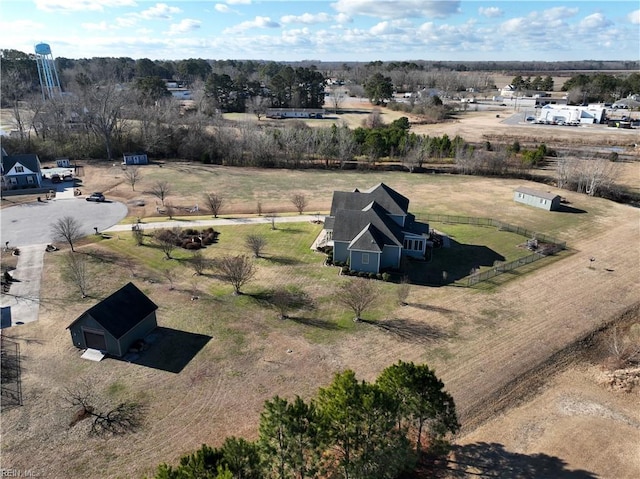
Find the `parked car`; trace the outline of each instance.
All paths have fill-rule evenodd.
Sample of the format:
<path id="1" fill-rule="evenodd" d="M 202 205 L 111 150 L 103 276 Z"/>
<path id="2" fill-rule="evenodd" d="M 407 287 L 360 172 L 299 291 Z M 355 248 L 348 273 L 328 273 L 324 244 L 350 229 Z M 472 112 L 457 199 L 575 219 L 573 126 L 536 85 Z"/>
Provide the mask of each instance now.
<path id="1" fill-rule="evenodd" d="M 104 202 L 105 200 L 105 196 L 100 192 L 93 192 L 91 195 L 86 198 L 86 201 L 100 202 Z"/>

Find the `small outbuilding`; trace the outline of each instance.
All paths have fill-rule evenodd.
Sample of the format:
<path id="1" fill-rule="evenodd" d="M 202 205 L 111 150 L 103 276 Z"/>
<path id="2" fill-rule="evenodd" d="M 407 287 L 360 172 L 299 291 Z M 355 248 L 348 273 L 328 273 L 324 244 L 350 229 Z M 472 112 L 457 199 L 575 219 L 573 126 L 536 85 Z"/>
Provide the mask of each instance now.
<path id="1" fill-rule="evenodd" d="M 98 350 L 116 357 L 121 357 L 126 355 L 133 343 L 144 338 L 157 327 L 156 313 L 157 307 L 148 297 L 133 284 L 130 282 L 122 288 L 88 310 L 68 326 L 73 343 L 78 348 L 85 349 L 89 348 Z"/>
<path id="2" fill-rule="evenodd" d="M 525 187 L 518 187 L 514 193 L 514 200 L 518 202 L 550 211 L 559 210 L 561 199 L 560 195 L 556 195 L 549 192 L 543 192 Z"/>
<path id="3" fill-rule="evenodd" d="M 123 165 L 148 165 L 148 157 L 146 153 L 142 152 L 128 152 L 123 154 Z"/>

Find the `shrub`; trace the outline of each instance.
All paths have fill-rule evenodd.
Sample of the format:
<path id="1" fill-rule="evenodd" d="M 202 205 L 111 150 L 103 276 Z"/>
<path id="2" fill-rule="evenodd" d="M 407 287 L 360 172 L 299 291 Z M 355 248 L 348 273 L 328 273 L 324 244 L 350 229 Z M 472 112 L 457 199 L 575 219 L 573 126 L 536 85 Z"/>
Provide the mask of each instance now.
<path id="1" fill-rule="evenodd" d="M 198 242 L 188 242 L 184 248 L 188 250 L 196 250 L 201 248 L 202 247 L 200 243 Z"/>
<path id="2" fill-rule="evenodd" d="M 387 272 L 383 273 L 382 274 L 382 280 L 386 282 L 389 282 L 391 279 L 391 274 Z"/>

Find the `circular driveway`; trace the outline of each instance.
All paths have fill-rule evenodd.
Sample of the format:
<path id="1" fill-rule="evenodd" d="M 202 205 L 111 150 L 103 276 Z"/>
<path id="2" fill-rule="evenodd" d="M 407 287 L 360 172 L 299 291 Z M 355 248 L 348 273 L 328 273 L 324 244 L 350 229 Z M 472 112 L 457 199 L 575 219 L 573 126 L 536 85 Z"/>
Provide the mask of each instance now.
<path id="1" fill-rule="evenodd" d="M 53 237 L 52 227 L 57 220 L 66 216 L 71 216 L 79 222 L 83 234 L 87 235 L 95 233 L 94 227 L 101 231 L 115 225 L 127 215 L 127 206 L 121 203 L 107 201 L 103 203 L 89 202 L 82 198 L 72 198 L 30 203 L 6 208 L 0 211 L 1 222 L 0 239 L 2 247 L 8 240 L 11 247 L 17 247 L 38 244 L 46 244 L 54 242 Z"/>

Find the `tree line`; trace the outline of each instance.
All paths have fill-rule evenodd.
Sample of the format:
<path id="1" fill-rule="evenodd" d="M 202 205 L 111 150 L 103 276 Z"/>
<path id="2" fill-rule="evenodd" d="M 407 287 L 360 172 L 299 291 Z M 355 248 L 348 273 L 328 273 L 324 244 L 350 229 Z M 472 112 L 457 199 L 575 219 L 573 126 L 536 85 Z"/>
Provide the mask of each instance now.
<path id="1" fill-rule="evenodd" d="M 198 451 L 182 457 L 177 466 L 161 464 L 154 477 L 158 479 L 186 479 L 190 478 L 235 479 L 341 477 L 347 479 L 395 478 L 411 471 L 428 454 L 437 456 L 447 450 L 447 438 L 458 431 L 459 427 L 453 399 L 444 389 L 444 384 L 428 366 L 400 361 L 384 370 L 373 384 L 357 379 L 355 373 L 349 370 L 336 374 L 331 384 L 319 390 L 316 397 L 308 401 L 296 396 L 292 401 L 277 396 L 265 402 L 259 421 L 258 439 L 252 442 L 242 438 L 227 437 L 218 449 L 204 444 Z"/>

